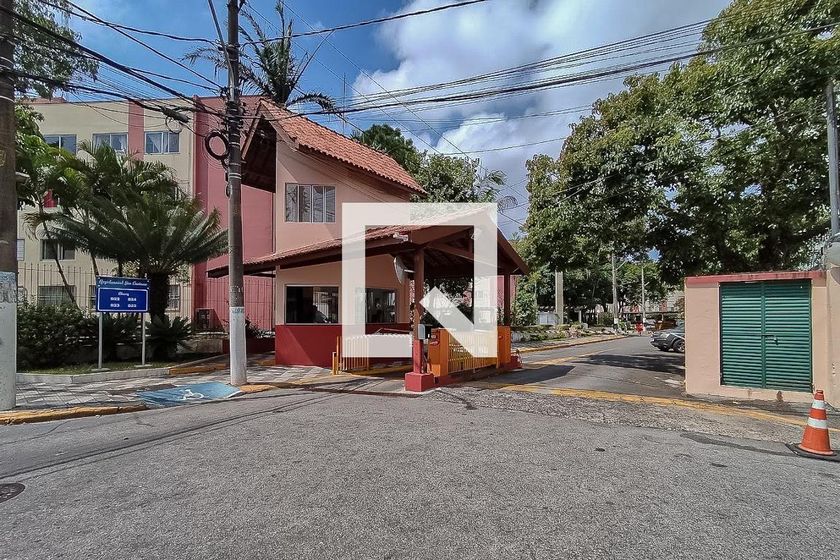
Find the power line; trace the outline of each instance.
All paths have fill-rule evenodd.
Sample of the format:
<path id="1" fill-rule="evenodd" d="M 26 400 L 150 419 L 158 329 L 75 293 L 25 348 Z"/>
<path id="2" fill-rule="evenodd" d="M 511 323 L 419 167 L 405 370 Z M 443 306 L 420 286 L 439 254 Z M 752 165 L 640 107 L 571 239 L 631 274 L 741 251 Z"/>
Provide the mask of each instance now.
<path id="1" fill-rule="evenodd" d="M 360 71 L 364 75 L 386 93 L 388 91 L 369 74 L 356 63 L 345 53 L 333 44 L 328 35 L 324 40 L 337 52 Z M 433 127 L 409 107 L 404 105 L 403 106 L 425 125 L 431 131 L 436 134 L 446 142 L 466 157 L 469 158 L 461 149 Z M 437 148 L 419 136 L 415 136 L 436 153 L 443 155 Z M 291 7 L 288 9 L 299 17 L 311 27 L 305 19 L 294 11 Z M 479 167 L 484 169 L 486 173 L 490 171 L 485 168 L 479 164 Z M 339 113 L 343 115 L 343 111 L 335 111 Z M 284 6 L 288 7 L 285 3 Z M 352 88 L 356 91 L 355 87 Z"/>
<path id="2" fill-rule="evenodd" d="M 216 44 L 211 40 L 200 37 L 190 37 L 152 30 L 143 29 L 105 20 L 88 12 L 73 2 L 69 2 L 70 5 L 85 13 L 82 13 L 62 7 L 47 0 L 38 0 L 62 12 L 66 12 L 82 20 L 135 33 L 164 38 L 178 41 L 189 42 L 202 42 L 212 44 Z"/>
<path id="3" fill-rule="evenodd" d="M 487 1 L 488 0 L 468 0 L 462 2 L 444 5 L 422 10 L 378 18 L 322 29 L 314 29 L 310 24 L 311 31 L 300 33 L 294 33 L 277 37 L 262 40 L 246 41 L 241 44 L 256 44 L 284 40 L 294 38 L 330 34 L 334 32 L 382 23 L 445 10 L 462 7 Z"/>
<path id="4" fill-rule="evenodd" d="M 99 23 L 108 27 L 170 62 L 202 79 L 218 90 L 222 90 L 222 86 L 213 81 L 177 60 L 169 56 L 143 41 L 133 36 L 111 23 L 100 18 L 91 12 L 79 6 L 70 0 L 67 0 L 69 4 L 85 14 Z M 211 44 L 213 42 L 208 40 Z"/>
<path id="5" fill-rule="evenodd" d="M 788 36 L 823 31 L 837 26 L 839 22 L 835 21 L 829 24 L 777 34 L 734 45 L 729 45 L 672 56 L 603 69 L 549 79 L 533 83 L 479 91 L 459 93 L 451 95 L 416 99 L 399 100 L 394 95 L 395 101 L 367 106 L 353 106 L 337 109 L 341 112 L 346 113 L 368 111 L 373 109 L 390 108 L 401 106 L 406 107 L 419 104 L 436 104 L 454 101 L 471 101 L 482 100 L 506 94 L 526 92 L 589 82 L 593 79 L 607 77 L 676 62 L 689 58 L 711 55 L 721 52 L 754 45 Z M 323 111 L 308 114 L 324 114 Z"/>
<path id="6" fill-rule="evenodd" d="M 8 14 L 13 18 L 63 43 L 79 49 L 83 53 L 92 56 L 97 60 L 126 74 L 142 81 L 178 98 L 191 102 L 190 97 L 166 85 L 151 79 L 134 69 L 118 62 L 108 57 L 54 31 L 12 10 L 0 6 L 0 10 Z M 67 82 L 46 77 L 39 77 L 43 81 L 47 81 L 58 87 L 63 87 Z M 112 92 L 97 91 L 93 88 L 84 88 L 88 90 L 113 96 Z M 172 112 L 173 118 L 183 118 Z M 23 73 L 19 73 L 23 77 L 27 77 Z M 81 89 L 80 85 L 76 85 L 77 89 Z M 40 79 L 34 77 L 28 79 Z"/>

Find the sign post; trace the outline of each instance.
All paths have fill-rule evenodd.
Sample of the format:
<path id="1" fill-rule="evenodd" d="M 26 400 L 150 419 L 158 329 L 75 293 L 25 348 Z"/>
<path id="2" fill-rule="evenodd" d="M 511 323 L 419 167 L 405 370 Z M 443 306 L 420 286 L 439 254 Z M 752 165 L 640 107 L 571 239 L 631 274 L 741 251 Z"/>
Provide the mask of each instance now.
<path id="1" fill-rule="evenodd" d="M 107 277 L 96 277 L 96 309 L 99 314 L 99 347 L 98 367 L 102 370 L 103 360 L 103 313 L 139 313 L 141 318 L 142 343 L 141 354 L 142 365 L 145 365 L 145 347 L 146 343 L 144 314 L 148 312 L 149 296 L 149 283 L 147 279 L 141 278 Z"/>

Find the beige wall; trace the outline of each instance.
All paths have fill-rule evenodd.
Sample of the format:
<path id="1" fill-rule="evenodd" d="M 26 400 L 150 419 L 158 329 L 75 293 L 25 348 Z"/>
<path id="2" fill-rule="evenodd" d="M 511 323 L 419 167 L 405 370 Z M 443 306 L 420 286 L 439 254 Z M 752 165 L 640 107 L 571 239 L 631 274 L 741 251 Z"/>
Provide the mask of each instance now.
<path id="1" fill-rule="evenodd" d="M 690 279 L 685 285 L 685 311 L 686 345 L 685 365 L 686 377 L 686 392 L 690 395 L 708 395 L 740 399 L 781 400 L 789 402 L 809 402 L 813 399 L 811 393 L 740 387 L 721 385 L 720 316 L 719 310 L 720 280 L 712 277 Z M 835 377 L 829 373 L 829 330 L 828 291 L 825 277 L 817 275 L 811 279 L 812 333 L 812 372 L 814 388 L 825 390 L 827 399 L 833 390 L 835 400 L 840 396 Z M 840 287 L 835 286 L 837 301 L 840 302 Z M 727 277 L 727 281 L 738 281 Z"/>
<path id="2" fill-rule="evenodd" d="M 194 141 L 192 133 L 189 127 L 193 127 L 192 122 L 182 126 L 179 141 L 179 152 L 169 154 L 143 154 L 143 159 L 147 161 L 157 161 L 171 167 L 174 171 L 179 184 L 183 190 L 192 195 L 196 194 L 192 185 L 194 169 Z M 160 112 L 144 109 L 144 132 L 164 132 L 168 131 L 165 117 Z M 173 99 L 167 101 L 167 105 L 180 106 L 191 106 L 186 101 Z M 183 114 L 192 120 L 192 113 L 186 110 Z M 171 126 L 173 131 L 179 130 L 177 124 Z M 145 133 L 143 140 L 145 144 Z"/>
<path id="3" fill-rule="evenodd" d="M 826 300 L 827 318 L 826 341 L 827 350 L 825 358 L 826 379 L 825 388 L 827 400 L 836 407 L 840 407 L 840 267 L 832 267 L 826 273 Z"/>
<path id="4" fill-rule="evenodd" d="M 82 142 L 92 142 L 93 134 L 102 133 L 129 133 L 129 103 L 115 101 L 111 102 L 61 103 L 35 103 L 31 106 L 45 118 L 39 124 L 42 135 L 71 134 L 76 136 L 77 150 Z M 41 241 L 44 234 L 40 231 L 32 233 L 25 223 L 25 216 L 34 208 L 27 208 L 18 212 L 18 239 L 22 239 L 24 244 L 24 258 L 19 264 L 20 271 L 19 285 L 25 288 L 27 298 L 35 300 L 40 286 L 59 286 L 63 284 L 57 267 L 53 260 L 41 260 Z M 160 161 L 173 168 L 179 183 L 186 192 L 192 193 L 191 183 L 193 175 L 193 138 L 188 128 L 184 127 L 180 137 L 178 154 L 144 155 L 142 148 L 135 155 L 149 161 Z M 83 308 L 87 306 L 89 286 L 95 284 L 94 270 L 89 255 L 77 250 L 73 259 L 62 259 L 61 265 L 65 272 L 69 284 L 75 287 L 77 301 Z M 144 114 L 144 131 L 162 131 L 167 130 L 165 120 L 159 112 L 140 109 Z M 180 286 L 181 302 L 177 313 L 186 316 L 190 316 L 191 290 L 188 282 Z M 116 274 L 116 262 L 97 259 L 99 271 L 102 275 Z M 167 105 L 188 105 L 186 101 L 168 100 Z"/>
<path id="5" fill-rule="evenodd" d="M 276 269 L 275 286 L 277 296 L 275 300 L 275 312 L 276 324 L 285 324 L 285 300 L 286 286 L 334 286 L 340 289 L 341 283 L 341 262 L 336 262 L 312 266 L 284 270 Z M 397 291 L 397 323 L 405 323 L 409 322 L 409 309 L 410 303 L 409 282 L 400 285 L 394 270 L 393 258 L 387 255 L 382 255 L 366 259 L 366 287 L 373 288 L 391 289 Z M 339 304 L 339 323 L 342 319 L 340 313 L 340 301 Z"/>
<path id="6" fill-rule="evenodd" d="M 377 185 L 378 181 L 354 173 L 346 166 L 293 150 L 284 141 L 277 141 L 277 195 L 275 201 L 275 213 L 276 247 L 281 251 L 304 246 L 326 240 L 341 238 L 341 204 L 347 202 L 406 202 L 410 196 L 406 193 L 394 194 L 396 186 L 389 193 Z M 336 221 L 332 223 L 305 223 L 285 221 L 285 187 L 287 183 L 333 186 L 336 190 Z"/>

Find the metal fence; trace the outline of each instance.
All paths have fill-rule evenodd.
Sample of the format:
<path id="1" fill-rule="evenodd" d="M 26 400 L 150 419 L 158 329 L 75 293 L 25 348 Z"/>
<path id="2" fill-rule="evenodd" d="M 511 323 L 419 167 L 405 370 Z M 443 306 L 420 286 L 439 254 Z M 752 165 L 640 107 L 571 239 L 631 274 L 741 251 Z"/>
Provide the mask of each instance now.
<path id="1" fill-rule="evenodd" d="M 244 280 L 245 303 L 246 319 L 257 328 L 268 331 L 274 329 L 274 278 L 246 276 Z M 205 297 L 203 305 L 213 310 L 216 316 L 215 320 L 227 330 L 228 319 L 229 291 L 228 278 L 207 278 L 204 282 Z"/>
<path id="2" fill-rule="evenodd" d="M 83 310 L 94 312 L 96 307 L 95 296 L 96 276 L 91 267 L 64 266 L 60 268 L 53 263 L 18 263 L 18 300 L 45 305 L 55 305 L 65 302 L 74 302 Z M 190 285 L 185 283 L 171 283 L 167 311 L 175 315 L 189 317 L 191 313 L 192 290 Z"/>
<path id="3" fill-rule="evenodd" d="M 18 301 L 51 305 L 73 301 L 83 310 L 95 311 L 95 293 L 96 277 L 91 267 L 67 266 L 58 267 L 51 262 L 35 263 L 18 262 Z M 257 328 L 268 331 L 274 329 L 274 278 L 245 277 L 244 282 L 247 319 Z M 215 316 L 215 326 L 227 330 L 229 297 L 227 278 L 208 278 L 203 281 L 204 298 L 198 298 L 198 308 L 210 308 Z M 167 311 L 173 315 L 187 317 L 195 322 L 194 289 L 190 282 L 170 282 L 169 300 Z"/>

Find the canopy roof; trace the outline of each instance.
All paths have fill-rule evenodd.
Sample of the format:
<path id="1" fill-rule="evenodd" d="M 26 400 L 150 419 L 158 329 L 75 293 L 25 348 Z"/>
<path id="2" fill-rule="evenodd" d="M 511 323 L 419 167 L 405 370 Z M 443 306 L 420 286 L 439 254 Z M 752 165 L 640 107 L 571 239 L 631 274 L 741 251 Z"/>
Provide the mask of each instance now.
<path id="1" fill-rule="evenodd" d="M 381 227 L 368 230 L 365 236 L 366 256 L 387 255 L 403 257 L 410 267 L 415 251 L 425 248 L 425 274 L 427 278 L 442 278 L 471 277 L 473 273 L 472 227 L 457 225 L 432 226 L 428 225 L 409 225 Z M 288 269 L 340 261 L 342 254 L 342 239 L 333 239 L 248 260 L 243 264 L 246 275 L 263 275 L 274 272 L 275 268 Z M 527 274 L 529 268 L 501 232 L 497 230 L 498 274 Z M 208 270 L 209 277 L 219 277 L 228 275 L 228 266 L 222 266 Z"/>

